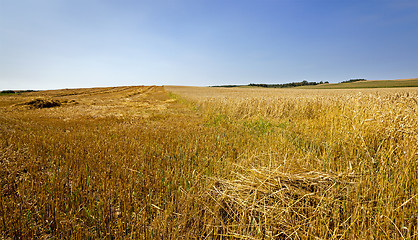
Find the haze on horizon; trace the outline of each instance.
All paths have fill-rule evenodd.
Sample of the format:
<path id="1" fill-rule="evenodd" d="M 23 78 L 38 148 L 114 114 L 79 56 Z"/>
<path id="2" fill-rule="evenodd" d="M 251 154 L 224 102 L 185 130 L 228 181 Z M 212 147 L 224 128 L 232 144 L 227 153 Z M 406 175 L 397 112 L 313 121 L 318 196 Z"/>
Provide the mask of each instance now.
<path id="1" fill-rule="evenodd" d="M 378 79 L 418 78 L 418 1 L 414 0 L 256 0 L 128 0 L 124 1 L 108 0 L 0 0 L 0 90 L 11 89 L 49 89 L 133 85 L 182 85 L 201 86 L 231 84 L 266 83 L 282 83 L 306 80 L 337 82 L 355 78 Z"/>

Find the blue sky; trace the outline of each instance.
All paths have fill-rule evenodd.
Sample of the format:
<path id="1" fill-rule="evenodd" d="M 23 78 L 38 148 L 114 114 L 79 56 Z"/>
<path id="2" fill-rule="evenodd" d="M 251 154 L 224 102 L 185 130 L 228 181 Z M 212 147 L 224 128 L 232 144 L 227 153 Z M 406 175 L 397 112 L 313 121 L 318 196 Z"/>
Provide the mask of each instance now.
<path id="1" fill-rule="evenodd" d="M 280 83 L 306 80 L 337 82 L 354 78 L 379 79 L 418 78 L 418 0 L 164 0 L 0 0 L 0 89 L 47 89 L 133 85 L 185 85 L 202 86 L 228 84 L 269 83 Z"/>

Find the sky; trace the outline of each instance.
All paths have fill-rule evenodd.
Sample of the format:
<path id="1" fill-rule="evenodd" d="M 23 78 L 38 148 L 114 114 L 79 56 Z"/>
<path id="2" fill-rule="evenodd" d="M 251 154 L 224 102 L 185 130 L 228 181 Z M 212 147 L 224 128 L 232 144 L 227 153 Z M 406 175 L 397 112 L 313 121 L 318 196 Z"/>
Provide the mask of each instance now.
<path id="1" fill-rule="evenodd" d="M 0 0 L 0 90 L 80 88 L 137 85 L 175 85 L 206 86 L 232 84 L 267 83 L 282 83 L 304 81 L 320 81 L 339 82 L 355 78 L 376 79 L 418 78 L 418 0 Z"/>

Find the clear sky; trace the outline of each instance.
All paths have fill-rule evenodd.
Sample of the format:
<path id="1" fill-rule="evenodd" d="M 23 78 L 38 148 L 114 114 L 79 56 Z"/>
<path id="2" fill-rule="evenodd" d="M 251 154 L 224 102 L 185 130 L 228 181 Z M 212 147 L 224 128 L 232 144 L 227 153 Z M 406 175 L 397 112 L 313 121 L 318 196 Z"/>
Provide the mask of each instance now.
<path id="1" fill-rule="evenodd" d="M 383 79 L 418 78 L 418 0 L 0 0 L 0 89 L 48 89 L 132 85 L 190 85 L 197 86 L 258 83 L 284 83 L 304 80 L 338 82 L 352 78 Z"/>

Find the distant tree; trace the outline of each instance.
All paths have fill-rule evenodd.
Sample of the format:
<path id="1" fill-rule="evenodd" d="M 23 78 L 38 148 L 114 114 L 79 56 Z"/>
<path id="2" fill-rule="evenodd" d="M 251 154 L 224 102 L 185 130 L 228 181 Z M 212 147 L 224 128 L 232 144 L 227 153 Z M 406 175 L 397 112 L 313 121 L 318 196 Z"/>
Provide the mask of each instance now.
<path id="1" fill-rule="evenodd" d="M 358 78 L 360 79 L 352 79 L 345 81 L 340 82 L 342 83 L 348 83 L 360 81 L 366 81 L 366 79 Z"/>
<path id="2" fill-rule="evenodd" d="M 257 87 L 272 88 L 288 88 L 300 86 L 311 85 L 317 85 L 321 83 L 313 82 L 309 82 L 306 80 L 301 81 L 303 82 L 296 82 L 281 84 L 259 84 L 251 83 L 247 86 Z"/>
<path id="3" fill-rule="evenodd" d="M 11 90 L 5 90 L 1 91 L 1 93 L 6 94 L 10 94 L 17 93 L 15 91 Z"/>

